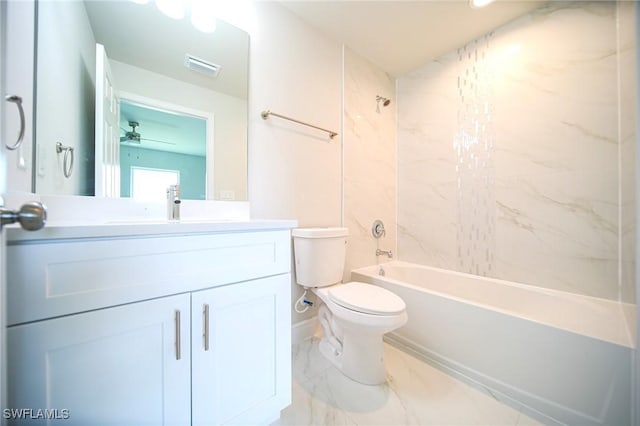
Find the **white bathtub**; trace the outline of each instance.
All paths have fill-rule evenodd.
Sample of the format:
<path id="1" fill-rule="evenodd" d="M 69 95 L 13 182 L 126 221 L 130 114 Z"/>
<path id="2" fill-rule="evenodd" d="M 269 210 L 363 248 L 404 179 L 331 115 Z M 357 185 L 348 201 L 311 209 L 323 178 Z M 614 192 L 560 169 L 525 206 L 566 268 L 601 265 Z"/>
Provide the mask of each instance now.
<path id="1" fill-rule="evenodd" d="M 409 320 L 407 324 L 387 337 L 394 343 L 406 346 L 451 372 L 481 384 L 502 395 L 507 401 L 524 407 L 529 413 L 545 419 L 545 423 L 626 425 L 631 423 L 631 369 L 633 341 L 627 326 L 635 314 L 635 306 L 579 295 L 396 261 L 382 265 L 384 276 L 379 275 L 380 265 L 352 270 L 352 280 L 378 285 L 396 293 L 406 301 Z"/>

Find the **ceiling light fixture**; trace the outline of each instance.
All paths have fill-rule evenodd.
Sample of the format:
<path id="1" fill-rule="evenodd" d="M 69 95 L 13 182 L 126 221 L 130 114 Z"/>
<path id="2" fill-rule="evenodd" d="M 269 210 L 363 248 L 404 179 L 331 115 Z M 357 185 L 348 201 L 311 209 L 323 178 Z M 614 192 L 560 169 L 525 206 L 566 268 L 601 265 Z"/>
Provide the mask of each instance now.
<path id="1" fill-rule="evenodd" d="M 173 19 L 180 20 L 184 18 L 188 13 L 190 8 L 192 25 L 200 31 L 206 33 L 213 33 L 216 29 L 217 20 L 216 17 L 216 10 L 217 2 L 210 0 L 155 0 L 156 7 L 164 14 Z M 130 0 L 137 3 L 143 4 L 150 0 Z"/>
<path id="2" fill-rule="evenodd" d="M 199 31 L 206 33 L 213 33 L 216 29 L 216 16 L 215 9 L 216 3 L 209 0 L 192 0 L 191 9 L 191 22 Z"/>
<path id="3" fill-rule="evenodd" d="M 183 19 L 185 15 L 185 2 L 182 0 L 154 0 L 157 7 L 161 12 L 170 17 L 177 20 Z"/>
<path id="4" fill-rule="evenodd" d="M 469 3 L 471 8 L 476 9 L 478 9 L 486 6 L 494 1 L 495 0 L 470 0 Z"/>
<path id="5" fill-rule="evenodd" d="M 522 45 L 518 44 L 513 44 L 503 51 L 503 56 L 506 57 L 511 56 L 517 53 L 522 49 Z"/>

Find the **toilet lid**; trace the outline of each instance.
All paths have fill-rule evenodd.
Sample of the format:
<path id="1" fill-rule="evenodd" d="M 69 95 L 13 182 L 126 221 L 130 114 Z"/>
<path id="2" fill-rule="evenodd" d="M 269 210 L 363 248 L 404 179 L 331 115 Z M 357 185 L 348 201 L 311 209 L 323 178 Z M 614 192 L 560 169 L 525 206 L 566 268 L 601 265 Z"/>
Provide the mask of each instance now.
<path id="1" fill-rule="evenodd" d="M 374 285 L 357 282 L 350 282 L 343 284 L 335 285 L 329 289 L 328 294 L 331 301 L 346 308 L 359 312 L 378 315 L 385 315 L 398 314 L 405 310 L 406 306 L 403 300 L 395 294 L 383 288 Z"/>

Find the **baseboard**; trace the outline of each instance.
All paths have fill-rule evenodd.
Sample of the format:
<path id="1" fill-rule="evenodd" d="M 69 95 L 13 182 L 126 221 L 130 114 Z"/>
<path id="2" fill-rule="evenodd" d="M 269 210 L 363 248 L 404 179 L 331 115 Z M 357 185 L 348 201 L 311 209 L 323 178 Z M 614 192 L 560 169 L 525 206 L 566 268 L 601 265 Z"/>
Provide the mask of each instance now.
<path id="1" fill-rule="evenodd" d="M 306 320 L 300 321 L 292 325 L 292 345 L 298 344 L 313 337 L 316 331 L 318 322 L 317 321 L 317 316 L 315 316 Z"/>

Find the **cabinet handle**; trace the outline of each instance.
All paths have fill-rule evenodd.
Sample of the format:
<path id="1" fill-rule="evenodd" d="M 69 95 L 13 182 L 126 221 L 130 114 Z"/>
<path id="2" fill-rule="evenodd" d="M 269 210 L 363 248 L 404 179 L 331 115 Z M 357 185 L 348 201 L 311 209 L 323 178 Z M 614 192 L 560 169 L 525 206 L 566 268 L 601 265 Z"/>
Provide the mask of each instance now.
<path id="1" fill-rule="evenodd" d="M 204 303 L 203 308 L 203 322 L 204 320 L 203 330 L 204 350 L 207 351 L 209 350 L 209 305 Z"/>
<path id="2" fill-rule="evenodd" d="M 180 322 L 180 311 L 176 309 L 175 314 L 175 319 L 174 317 L 175 325 L 175 342 L 176 356 L 176 360 L 180 360 L 181 358 L 181 345 Z"/>

